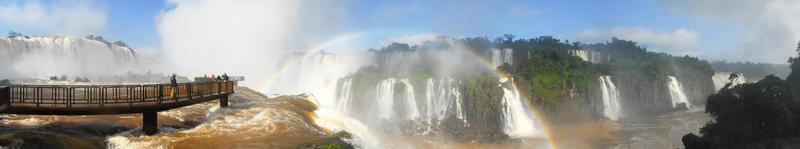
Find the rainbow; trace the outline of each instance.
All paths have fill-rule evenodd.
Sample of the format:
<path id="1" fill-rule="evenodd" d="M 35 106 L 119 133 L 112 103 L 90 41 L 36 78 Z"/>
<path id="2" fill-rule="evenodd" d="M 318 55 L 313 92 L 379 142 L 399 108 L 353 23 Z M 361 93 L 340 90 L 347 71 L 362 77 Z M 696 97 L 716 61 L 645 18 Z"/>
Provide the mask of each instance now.
<path id="1" fill-rule="evenodd" d="M 546 143 L 545 145 L 549 148 L 557 149 L 557 142 L 553 139 L 554 135 L 547 122 L 545 122 L 543 118 L 542 120 L 543 114 L 526 98 L 530 96 L 525 95 L 525 92 L 521 92 L 515 88 L 515 92 L 522 94 L 522 98 L 524 101 L 526 108 L 532 109 L 535 115 L 534 119 L 537 125 L 542 127 Z M 357 32 L 353 33 L 342 34 L 335 36 L 328 40 L 322 43 L 308 48 L 301 51 L 303 53 L 299 57 L 304 57 L 311 51 L 325 48 L 331 45 L 343 43 L 361 36 L 363 36 L 366 34 Z M 479 60 L 480 64 L 487 68 L 494 70 L 498 77 L 508 76 L 509 73 L 495 68 L 494 64 L 492 63 L 490 58 L 482 55 L 482 53 L 478 53 L 479 50 L 471 49 L 469 46 L 460 46 L 475 59 Z M 293 61 L 285 63 L 279 66 L 275 74 L 270 75 L 268 81 L 260 85 L 261 88 L 265 88 L 274 80 L 276 76 L 286 71 L 289 64 L 295 63 L 301 59 L 294 59 Z"/>
<path id="2" fill-rule="evenodd" d="M 354 33 L 341 34 L 333 37 L 320 44 L 312 46 L 308 48 L 298 51 L 302 55 L 298 55 L 301 59 L 292 59 L 288 62 L 283 63 L 277 67 L 276 72 L 269 75 L 267 81 L 257 86 L 259 90 L 260 89 L 264 89 L 268 87 L 278 75 L 284 73 L 289 65 L 295 63 L 299 61 L 309 53 L 315 50 L 319 50 L 334 44 L 343 43 L 350 40 L 363 35 L 363 33 Z"/>
<path id="3" fill-rule="evenodd" d="M 514 88 L 516 92 L 522 94 L 521 98 L 522 98 L 525 104 L 526 108 L 532 109 L 535 115 L 534 119 L 537 125 L 541 126 L 545 137 L 547 147 L 554 149 L 558 149 L 557 144 L 553 138 L 552 131 L 549 126 L 547 122 L 542 119 L 543 115 L 530 101 L 527 97 L 530 97 L 524 94 L 527 92 L 522 92 L 517 89 L 519 88 Z M 481 50 L 472 49 L 468 46 L 462 46 L 472 56 L 481 62 L 481 64 L 488 68 L 495 70 L 495 73 L 500 77 L 509 75 L 509 73 L 499 69 L 496 69 L 490 58 L 482 55 L 482 53 L 477 52 Z"/>

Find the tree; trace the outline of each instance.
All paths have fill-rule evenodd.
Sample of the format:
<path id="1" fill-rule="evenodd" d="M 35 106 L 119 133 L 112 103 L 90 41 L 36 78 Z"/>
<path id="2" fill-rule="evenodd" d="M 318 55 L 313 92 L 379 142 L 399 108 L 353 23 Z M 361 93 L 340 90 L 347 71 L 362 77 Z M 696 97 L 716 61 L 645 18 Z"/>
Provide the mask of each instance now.
<path id="1" fill-rule="evenodd" d="M 23 36 L 22 34 L 17 32 L 11 31 L 9 31 L 8 36 L 8 38 L 12 38 L 16 37 Z"/>
<path id="2" fill-rule="evenodd" d="M 784 138 L 800 137 L 800 129 L 797 115 L 798 111 L 798 102 L 794 102 L 794 97 L 791 92 L 789 83 L 777 77 L 770 75 L 755 83 L 749 83 L 740 85 L 730 88 L 722 89 L 719 93 L 709 96 L 706 107 L 706 112 L 710 114 L 715 120 L 701 128 L 700 132 L 704 134 L 704 137 L 716 145 L 741 145 L 749 143 L 754 143 Z"/>
<path id="3" fill-rule="evenodd" d="M 517 35 L 509 34 L 504 34 L 503 37 L 507 40 L 504 40 L 508 42 L 512 42 L 515 40 L 513 40 L 516 36 Z"/>
<path id="4" fill-rule="evenodd" d="M 800 58 L 795 57 L 788 59 L 792 71 L 785 82 L 772 74 L 755 83 L 749 83 L 738 85 L 732 88 L 724 88 L 717 93 L 708 97 L 706 108 L 706 113 L 710 114 L 714 119 L 700 130 L 705 140 L 709 141 L 712 148 L 740 148 L 744 146 L 757 146 L 770 145 L 770 148 L 782 148 L 785 144 L 780 142 L 796 142 L 791 139 L 800 137 L 800 99 L 798 95 L 800 79 Z M 800 44 L 798 44 L 798 50 L 800 54 Z"/>
<path id="5" fill-rule="evenodd" d="M 789 82 L 793 87 L 796 94 L 800 94 L 800 42 L 798 42 L 798 46 L 796 50 L 797 51 L 799 56 L 795 57 L 789 58 L 788 62 L 790 63 L 791 72 L 787 77 L 787 82 Z"/>
<path id="6" fill-rule="evenodd" d="M 129 46 L 125 43 L 121 41 L 117 41 L 112 44 L 115 45 L 122 47 L 127 47 Z"/>

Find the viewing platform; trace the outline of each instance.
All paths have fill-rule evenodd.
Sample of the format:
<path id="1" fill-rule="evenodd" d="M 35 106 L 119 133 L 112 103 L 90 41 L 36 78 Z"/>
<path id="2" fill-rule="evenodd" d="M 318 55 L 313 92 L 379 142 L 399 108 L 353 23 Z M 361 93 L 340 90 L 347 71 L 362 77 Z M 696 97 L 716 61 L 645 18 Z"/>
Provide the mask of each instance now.
<path id="1" fill-rule="evenodd" d="M 179 83 L 175 86 L 168 84 L 117 85 L 22 85 L 0 86 L 0 114 L 47 115 L 95 115 L 118 114 L 128 114 L 143 113 L 143 130 L 148 136 L 157 133 L 157 112 L 173 109 L 218 99 L 221 107 L 228 107 L 228 96 L 234 93 L 235 81 L 205 81 L 203 82 Z"/>

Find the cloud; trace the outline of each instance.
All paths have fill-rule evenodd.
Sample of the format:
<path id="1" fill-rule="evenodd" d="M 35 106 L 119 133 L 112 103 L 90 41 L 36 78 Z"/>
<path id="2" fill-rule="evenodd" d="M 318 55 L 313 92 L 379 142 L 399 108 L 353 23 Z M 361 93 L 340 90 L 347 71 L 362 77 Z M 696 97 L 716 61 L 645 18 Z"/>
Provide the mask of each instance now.
<path id="1" fill-rule="evenodd" d="M 797 55 L 794 50 L 797 43 L 800 38 L 800 1 L 792 0 L 663 0 L 662 3 L 673 13 L 684 15 L 710 26 L 726 26 L 735 25 L 742 29 L 741 33 L 731 39 L 729 43 L 735 46 L 732 49 L 719 53 L 724 55 L 726 59 L 730 59 L 781 63 L 785 63 L 788 57 Z"/>
<path id="2" fill-rule="evenodd" d="M 157 28 L 161 38 L 167 66 L 172 66 L 167 71 L 189 76 L 199 76 L 205 74 L 217 74 L 225 72 L 234 75 L 244 75 L 248 79 L 242 84 L 257 89 L 263 89 L 268 78 L 277 71 L 278 59 L 293 51 L 318 50 L 309 48 L 316 47 L 315 44 L 323 43 L 338 34 L 346 3 L 340 2 L 288 0 L 258 1 L 225 1 L 207 0 L 189 1 L 177 0 L 168 2 L 172 9 L 164 10 L 158 18 Z"/>
<path id="3" fill-rule="evenodd" d="M 106 11 L 103 7 L 95 5 L 92 1 L 85 0 L 71 1 L 53 1 L 52 3 L 46 4 L 36 0 L 28 1 L 13 1 L 0 4 L 0 24 L 6 24 L 14 29 L 29 30 L 35 30 L 44 32 L 71 35 L 82 35 L 96 33 L 104 29 L 106 25 Z"/>
<path id="4" fill-rule="evenodd" d="M 695 55 L 698 45 L 698 36 L 696 32 L 688 29 L 682 28 L 669 32 L 663 32 L 653 31 L 652 29 L 641 27 L 616 27 L 608 31 L 595 28 L 588 29 L 578 34 L 580 39 L 586 42 L 600 42 L 609 41 L 612 37 L 616 37 L 622 39 L 635 41 L 649 49 L 676 55 Z"/>

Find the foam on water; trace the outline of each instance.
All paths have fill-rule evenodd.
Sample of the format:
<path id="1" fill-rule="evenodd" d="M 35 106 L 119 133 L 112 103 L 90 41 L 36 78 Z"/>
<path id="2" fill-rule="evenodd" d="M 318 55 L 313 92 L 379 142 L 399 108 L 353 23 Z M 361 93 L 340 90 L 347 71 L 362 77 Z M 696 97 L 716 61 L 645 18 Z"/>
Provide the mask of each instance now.
<path id="1" fill-rule="evenodd" d="M 313 112 L 317 107 L 316 103 L 308 100 L 309 96 L 283 96 L 273 99 L 257 98 L 261 95 L 242 95 L 247 97 L 241 97 L 241 91 L 231 97 L 231 103 L 228 108 L 221 108 L 214 106 L 208 109 L 208 113 L 204 121 L 196 127 L 188 129 L 175 129 L 163 125 L 159 127 L 160 134 L 152 136 L 141 135 L 141 128 L 135 129 L 111 136 L 107 140 L 111 148 L 153 148 L 181 146 L 186 147 L 194 147 L 199 142 L 207 142 L 204 147 L 225 147 L 238 146 L 242 147 L 253 146 L 268 146 L 281 148 L 290 147 L 311 143 L 321 143 L 329 133 L 314 124 L 315 113 Z M 230 141 L 217 141 L 221 139 Z"/>

